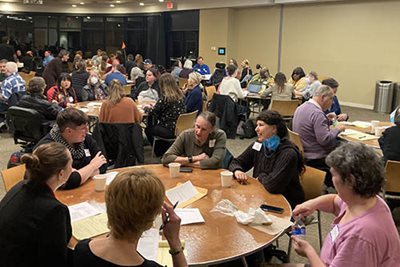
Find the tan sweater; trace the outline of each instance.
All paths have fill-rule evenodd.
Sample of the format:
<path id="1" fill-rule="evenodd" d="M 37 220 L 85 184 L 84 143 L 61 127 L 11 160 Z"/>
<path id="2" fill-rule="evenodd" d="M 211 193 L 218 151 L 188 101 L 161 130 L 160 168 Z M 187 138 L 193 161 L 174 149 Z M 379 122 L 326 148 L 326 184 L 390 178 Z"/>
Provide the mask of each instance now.
<path id="1" fill-rule="evenodd" d="M 117 105 L 112 104 L 110 100 L 105 101 L 102 105 L 100 110 L 99 121 L 102 123 L 140 123 L 142 120 L 142 115 L 138 109 L 136 104 L 131 98 L 127 97 L 123 97 L 120 102 L 116 104 Z"/>

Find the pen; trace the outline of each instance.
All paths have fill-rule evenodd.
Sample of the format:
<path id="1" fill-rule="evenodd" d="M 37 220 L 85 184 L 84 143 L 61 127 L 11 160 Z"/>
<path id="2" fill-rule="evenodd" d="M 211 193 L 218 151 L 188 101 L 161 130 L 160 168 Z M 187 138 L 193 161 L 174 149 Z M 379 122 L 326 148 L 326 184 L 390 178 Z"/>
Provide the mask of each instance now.
<path id="1" fill-rule="evenodd" d="M 159 229 L 159 231 L 162 231 L 165 226 L 169 221 L 169 215 L 167 212 L 166 217 Z M 173 208 L 174 210 L 177 206 L 179 202 L 178 200 L 173 206 Z"/>

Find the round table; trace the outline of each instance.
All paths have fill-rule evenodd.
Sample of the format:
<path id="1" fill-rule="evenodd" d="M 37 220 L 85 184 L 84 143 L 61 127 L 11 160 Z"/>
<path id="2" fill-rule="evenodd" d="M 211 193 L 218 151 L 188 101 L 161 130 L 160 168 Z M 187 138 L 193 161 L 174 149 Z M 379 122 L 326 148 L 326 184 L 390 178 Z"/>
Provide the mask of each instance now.
<path id="1" fill-rule="evenodd" d="M 185 242 L 185 248 L 187 251 L 187 260 L 190 266 L 199 265 L 215 264 L 232 260 L 248 255 L 267 246 L 281 235 L 282 233 L 273 236 L 244 225 L 237 223 L 235 218 L 216 212 L 210 212 L 220 200 L 227 199 L 234 203 L 241 210 L 247 212 L 248 208 L 257 208 L 263 203 L 284 208 L 283 214 L 273 214 L 279 217 L 291 217 L 291 211 L 290 205 L 282 195 L 272 194 L 268 193 L 260 182 L 254 179 L 249 179 L 249 184 L 241 185 L 235 180 L 230 188 L 221 188 L 220 174 L 221 170 L 206 170 L 194 169 L 192 173 L 181 173 L 178 178 L 170 178 L 168 168 L 161 165 L 143 165 L 130 168 L 144 168 L 153 172 L 161 179 L 167 189 L 174 187 L 178 184 L 190 180 L 194 186 L 205 188 L 209 191 L 206 196 L 187 207 L 199 209 L 206 223 L 181 226 L 180 236 Z M 94 189 L 94 183 L 91 178 L 90 180 L 78 188 L 71 190 L 57 191 L 56 196 L 60 201 L 67 205 L 71 205 L 86 201 L 91 201 L 104 202 L 104 192 L 96 192 Z M 124 168 L 112 171 L 122 171 L 129 168 Z"/>

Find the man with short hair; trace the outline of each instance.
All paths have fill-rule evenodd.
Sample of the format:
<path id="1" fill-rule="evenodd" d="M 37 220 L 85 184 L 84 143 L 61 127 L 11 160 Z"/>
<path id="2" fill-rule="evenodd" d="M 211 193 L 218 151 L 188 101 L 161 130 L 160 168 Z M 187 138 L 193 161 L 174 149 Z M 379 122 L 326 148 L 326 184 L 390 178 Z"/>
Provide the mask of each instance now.
<path id="1" fill-rule="evenodd" d="M 197 63 L 193 68 L 194 71 L 200 73 L 201 75 L 205 75 L 210 74 L 210 70 L 208 66 L 205 63 L 204 65 L 204 60 L 202 56 L 199 56 L 197 59 Z"/>
<path id="2" fill-rule="evenodd" d="M 9 61 L 5 59 L 1 59 L 0 62 L 0 82 L 3 82 L 7 76 L 6 76 L 5 72 L 6 74 L 6 63 Z"/>
<path id="3" fill-rule="evenodd" d="M 343 121 L 347 121 L 349 117 L 346 113 L 341 113 L 341 109 L 340 104 L 336 95 L 339 84 L 336 80 L 332 78 L 329 78 L 322 81 L 322 84 L 328 86 L 333 90 L 334 94 L 333 103 L 330 109 L 326 110 L 325 112 L 330 119 L 332 120 Z"/>
<path id="4" fill-rule="evenodd" d="M 51 52 L 52 51 L 46 50 L 44 53 L 44 58 L 42 63 L 45 68 L 54 58 Z"/>
<path id="5" fill-rule="evenodd" d="M 225 156 L 226 148 L 226 136 L 225 132 L 219 129 L 215 129 L 215 124 L 216 118 L 215 114 L 207 111 L 200 113 L 196 119 L 194 129 L 189 129 L 181 133 L 177 138 L 173 144 L 163 156 L 161 162 L 166 165 L 172 162 L 177 162 L 182 164 L 182 165 L 195 167 L 203 169 L 216 169 L 221 168 Z"/>
<path id="6" fill-rule="evenodd" d="M 120 81 L 121 85 L 126 85 L 127 83 L 127 81 L 125 76 L 123 73 L 125 69 L 124 68 L 121 64 L 117 64 L 114 68 L 114 62 L 118 62 L 118 60 L 116 58 L 113 62 L 113 69 L 106 75 L 105 82 L 108 85 L 106 86 L 110 86 L 112 80 L 116 79 Z"/>
<path id="7" fill-rule="evenodd" d="M 333 90 L 328 85 L 322 85 L 315 90 L 315 91 L 312 99 L 304 103 L 296 109 L 293 119 L 293 131 L 299 134 L 304 148 L 304 155 L 307 165 L 326 171 L 325 182 L 326 186 L 332 187 L 332 177 L 329 171 L 329 167 L 326 165 L 325 160 L 326 156 L 337 146 L 337 135 L 346 129 L 342 124 L 334 128 L 330 128 L 330 122 L 324 111 L 330 108 L 332 104 L 334 96 Z"/>
<path id="8" fill-rule="evenodd" d="M 14 62 L 7 62 L 5 68 L 5 73 L 7 77 L 5 79 L 2 84 L 0 88 L 0 111 L 2 112 L 6 111 L 9 107 L 9 105 L 8 101 L 10 97 L 13 93 L 22 92 L 26 90 L 25 86 L 25 82 L 22 78 L 18 73 L 18 68 L 16 63 Z"/>

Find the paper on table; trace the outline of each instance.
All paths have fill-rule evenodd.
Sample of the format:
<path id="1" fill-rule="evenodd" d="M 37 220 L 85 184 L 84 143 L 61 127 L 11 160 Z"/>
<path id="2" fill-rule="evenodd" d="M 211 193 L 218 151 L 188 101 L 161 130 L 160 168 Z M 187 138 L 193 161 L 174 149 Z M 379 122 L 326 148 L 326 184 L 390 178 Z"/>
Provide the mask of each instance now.
<path id="1" fill-rule="evenodd" d="M 170 254 L 169 255 L 169 250 L 170 248 L 167 241 L 165 240 L 160 240 L 158 244 L 159 245 L 158 252 L 157 262 L 161 265 L 163 266 L 172 267 L 173 265 L 172 258 Z M 183 248 L 185 247 L 185 243 L 182 239 L 181 241 L 181 245 Z M 183 251 L 183 252 L 186 257 L 187 255 L 187 253 L 185 249 Z"/>
<path id="2" fill-rule="evenodd" d="M 284 230 L 291 226 L 293 223 L 291 222 L 289 217 L 282 218 L 274 216 L 275 215 L 268 214 L 268 215 L 272 220 L 272 224 L 270 225 L 252 225 L 250 224 L 249 226 L 258 230 L 266 233 L 270 235 L 276 235 L 280 233 Z"/>
<path id="3" fill-rule="evenodd" d="M 190 181 L 188 181 L 175 187 L 167 191 L 166 190 L 166 195 L 170 202 L 174 204 L 175 203 L 179 201 L 179 203 L 183 203 L 190 199 L 194 197 L 198 192 Z"/>
<path id="4" fill-rule="evenodd" d="M 351 135 L 360 133 L 359 131 L 351 129 L 344 129 L 346 130 L 339 135 Z"/>
<path id="5" fill-rule="evenodd" d="M 89 109 L 84 107 L 78 109 L 85 113 L 88 113 L 89 111 Z"/>
<path id="6" fill-rule="evenodd" d="M 181 218 L 181 225 L 193 224 L 196 223 L 204 223 L 205 221 L 200 212 L 198 208 L 186 208 L 184 209 L 178 208 L 176 209 L 175 210 L 176 214 Z"/>
<path id="7" fill-rule="evenodd" d="M 366 128 L 371 127 L 371 123 L 370 122 L 360 121 L 355 121 L 351 123 L 357 127 L 364 128 Z"/>
<path id="8" fill-rule="evenodd" d="M 138 242 L 137 251 L 145 258 L 149 260 L 157 261 L 159 242 L 160 237 L 159 230 L 154 228 L 151 228 L 143 233 Z"/>
<path id="9" fill-rule="evenodd" d="M 74 205 L 68 206 L 69 212 L 70 212 L 71 222 L 77 221 L 100 213 L 100 211 L 86 201 L 86 202 L 79 203 Z"/>
<path id="10" fill-rule="evenodd" d="M 109 232 L 107 225 L 108 218 L 106 213 L 102 213 L 97 215 L 86 218 L 72 223 L 72 233 L 74 237 L 78 240 L 81 240 L 89 238 L 103 234 Z"/>
<path id="11" fill-rule="evenodd" d="M 360 141 L 365 141 L 369 140 L 378 139 L 379 137 L 372 135 L 357 131 L 354 132 L 356 133 L 348 134 L 346 135 L 354 139 L 356 139 Z"/>
<path id="12" fill-rule="evenodd" d="M 118 173 L 119 172 L 110 172 L 106 173 L 107 178 L 106 179 L 106 185 L 110 185 L 110 184 L 116 176 Z"/>

